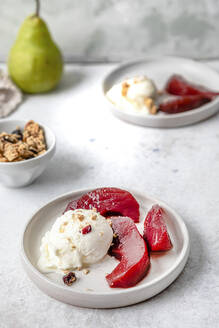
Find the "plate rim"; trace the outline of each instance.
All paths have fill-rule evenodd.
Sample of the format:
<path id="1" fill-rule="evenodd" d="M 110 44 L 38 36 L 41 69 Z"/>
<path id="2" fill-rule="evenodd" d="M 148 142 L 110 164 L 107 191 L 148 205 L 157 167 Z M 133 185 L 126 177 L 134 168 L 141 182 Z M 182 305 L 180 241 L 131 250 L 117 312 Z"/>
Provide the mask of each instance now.
<path id="1" fill-rule="evenodd" d="M 197 64 L 206 69 L 219 76 L 219 72 L 218 72 L 206 64 L 197 60 L 185 57 L 177 56 L 172 56 L 169 55 L 165 56 L 158 56 L 150 57 L 152 56 L 147 57 L 137 60 L 133 60 L 127 61 L 121 64 L 118 64 L 115 68 L 105 75 L 102 81 L 102 94 L 106 102 L 113 112 L 128 116 L 132 118 L 146 118 L 150 120 L 155 122 L 161 119 L 167 121 L 167 120 L 192 116 L 195 112 L 197 115 L 208 109 L 213 105 L 219 104 L 219 96 L 214 99 L 214 100 L 195 109 L 179 113 L 172 114 L 159 116 L 157 115 L 146 116 L 141 114 L 136 114 L 125 110 L 123 111 L 119 110 L 114 104 L 110 102 L 106 96 L 105 85 L 107 80 L 116 72 L 132 65 L 144 63 L 155 62 L 159 60 L 169 59 L 175 60 L 181 62 Z M 217 110 L 219 112 L 219 106 Z"/>
<path id="2" fill-rule="evenodd" d="M 183 234 L 183 239 L 184 241 L 183 246 L 178 258 L 170 268 L 160 276 L 156 278 L 150 282 L 146 285 L 140 285 L 134 286 L 130 288 L 118 289 L 113 289 L 113 293 L 111 292 L 97 292 L 93 291 L 92 294 L 87 291 L 76 291 L 66 286 L 62 286 L 52 281 L 42 273 L 31 263 L 26 254 L 24 246 L 24 239 L 27 228 L 39 211 L 57 201 L 74 195 L 80 193 L 85 193 L 92 190 L 97 188 L 85 188 L 81 189 L 77 189 L 71 192 L 64 193 L 59 196 L 53 198 L 41 206 L 35 211 L 31 215 L 29 219 L 26 223 L 23 229 L 21 237 L 20 250 L 20 254 L 23 266 L 25 271 L 28 275 L 30 277 L 24 264 L 36 275 L 38 279 L 42 280 L 44 283 L 48 284 L 52 287 L 57 289 L 57 288 L 61 291 L 83 296 L 86 295 L 110 297 L 117 295 L 126 294 L 130 295 L 134 292 L 155 286 L 159 283 L 163 282 L 169 276 L 170 276 L 177 270 L 181 263 L 185 262 L 180 272 L 177 276 L 173 281 L 176 279 L 183 269 L 188 259 L 190 251 L 190 238 L 188 230 L 184 221 L 180 215 L 173 209 L 169 205 L 153 196 L 147 195 L 147 193 L 133 189 L 128 190 L 130 193 L 143 195 L 150 199 L 153 199 L 154 201 L 163 205 L 173 214 L 177 221 Z M 31 278 L 34 284 L 38 286 L 35 282 L 33 278 Z M 116 187 L 119 188 L 125 188 L 123 187 Z"/>

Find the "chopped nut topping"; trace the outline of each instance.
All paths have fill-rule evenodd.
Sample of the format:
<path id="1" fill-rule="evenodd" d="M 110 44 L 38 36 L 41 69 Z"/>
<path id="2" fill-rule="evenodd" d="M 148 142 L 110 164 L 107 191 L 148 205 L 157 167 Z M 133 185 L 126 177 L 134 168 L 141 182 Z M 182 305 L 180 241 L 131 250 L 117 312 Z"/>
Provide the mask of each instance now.
<path id="1" fill-rule="evenodd" d="M 122 83 L 122 92 L 121 90 L 122 96 L 126 97 L 128 90 L 128 89 L 130 86 L 127 82 L 123 82 L 125 83 Z"/>
<path id="2" fill-rule="evenodd" d="M 158 109 L 156 105 L 155 104 L 153 99 L 148 97 L 149 98 L 145 98 L 144 102 L 147 107 L 148 107 L 150 114 L 154 114 L 153 115 L 157 113 Z"/>
<path id="3" fill-rule="evenodd" d="M 113 238 L 119 237 L 118 236 L 115 232 L 113 235 Z"/>
<path id="4" fill-rule="evenodd" d="M 104 232 L 100 231 L 102 232 L 99 232 L 99 235 L 102 236 L 104 235 Z"/>
<path id="5" fill-rule="evenodd" d="M 80 214 L 78 214 L 77 217 L 80 221 L 83 221 L 84 219 L 84 215 Z"/>
<path id="6" fill-rule="evenodd" d="M 162 96 L 160 95 L 163 95 L 165 92 L 163 90 L 158 90 L 157 94 L 158 92 L 158 95 Z"/>
<path id="7" fill-rule="evenodd" d="M 91 219 L 94 220 L 98 219 L 97 218 L 97 215 L 92 215 Z"/>
<path id="8" fill-rule="evenodd" d="M 111 219 L 107 219 L 107 221 L 112 228 L 112 220 Z"/>
<path id="9" fill-rule="evenodd" d="M 96 208 L 92 208 L 93 211 L 96 212 L 97 212 L 97 209 Z"/>
<path id="10" fill-rule="evenodd" d="M 152 108 L 150 109 L 150 113 L 154 115 L 155 114 L 158 112 L 158 109 L 156 105 L 152 106 Z"/>
<path id="11" fill-rule="evenodd" d="M 86 276 L 90 271 L 89 269 L 84 269 L 83 272 Z"/>
<path id="12" fill-rule="evenodd" d="M 64 228 L 62 224 L 59 230 L 60 233 L 64 233 Z"/>

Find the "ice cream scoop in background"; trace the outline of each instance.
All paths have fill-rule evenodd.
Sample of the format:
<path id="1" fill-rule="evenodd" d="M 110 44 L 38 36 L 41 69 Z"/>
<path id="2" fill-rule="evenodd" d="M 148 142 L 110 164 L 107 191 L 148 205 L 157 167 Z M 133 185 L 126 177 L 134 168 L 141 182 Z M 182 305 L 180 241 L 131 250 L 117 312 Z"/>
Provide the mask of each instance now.
<path id="1" fill-rule="evenodd" d="M 42 239 L 40 250 L 41 254 L 38 264 L 39 269 L 43 272 L 51 272 L 55 271 L 60 272 L 64 270 L 71 270 L 95 263 L 101 260 L 107 253 L 113 238 L 113 231 L 108 221 L 102 216 L 94 210 L 89 210 L 79 209 L 72 211 L 68 211 L 56 220 L 50 231 L 48 231 Z"/>
<path id="2" fill-rule="evenodd" d="M 124 80 L 121 82 L 116 84 L 108 91 L 106 95 L 109 100 L 120 110 L 125 110 L 133 112 L 143 114 L 141 113 L 148 114 L 155 114 L 156 110 L 154 101 L 157 96 L 157 89 L 153 81 L 148 78 L 144 76 L 137 76 L 132 78 Z"/>

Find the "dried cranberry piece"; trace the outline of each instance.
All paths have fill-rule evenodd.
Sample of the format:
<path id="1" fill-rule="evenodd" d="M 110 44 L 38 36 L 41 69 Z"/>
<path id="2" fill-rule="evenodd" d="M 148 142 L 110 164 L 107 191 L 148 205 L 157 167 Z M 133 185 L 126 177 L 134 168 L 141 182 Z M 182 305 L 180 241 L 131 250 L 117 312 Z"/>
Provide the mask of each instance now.
<path id="1" fill-rule="evenodd" d="M 76 280 L 76 276 L 74 272 L 70 272 L 64 276 L 63 277 L 63 281 L 66 285 L 71 286 Z"/>
<path id="2" fill-rule="evenodd" d="M 90 232 L 91 232 L 92 228 L 91 225 L 89 225 L 85 226 L 82 230 L 82 234 L 86 234 Z"/>

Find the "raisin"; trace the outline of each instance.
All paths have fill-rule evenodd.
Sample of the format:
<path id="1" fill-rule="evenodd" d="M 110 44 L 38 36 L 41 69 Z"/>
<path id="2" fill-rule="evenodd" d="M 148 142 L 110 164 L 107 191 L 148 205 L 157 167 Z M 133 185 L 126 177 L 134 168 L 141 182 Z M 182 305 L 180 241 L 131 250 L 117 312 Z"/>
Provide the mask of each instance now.
<path id="1" fill-rule="evenodd" d="M 7 136 L 3 136 L 3 140 L 5 141 L 13 144 L 14 143 L 14 139 L 13 141 L 9 136 L 5 135 Z"/>
<path id="2" fill-rule="evenodd" d="M 23 135 L 20 129 L 15 129 L 17 130 L 12 131 L 12 135 L 13 134 L 17 135 L 17 139 L 20 140 L 24 139 L 23 138 Z"/>
<path id="3" fill-rule="evenodd" d="M 71 286 L 76 280 L 76 276 L 74 272 L 69 272 L 69 273 L 64 276 L 63 275 L 63 280 L 64 284 L 67 284 L 65 285 Z"/>
<path id="4" fill-rule="evenodd" d="M 35 154 L 38 154 L 37 150 L 33 148 L 29 148 L 29 150 Z"/>

